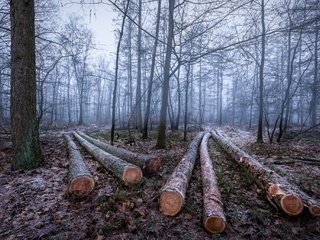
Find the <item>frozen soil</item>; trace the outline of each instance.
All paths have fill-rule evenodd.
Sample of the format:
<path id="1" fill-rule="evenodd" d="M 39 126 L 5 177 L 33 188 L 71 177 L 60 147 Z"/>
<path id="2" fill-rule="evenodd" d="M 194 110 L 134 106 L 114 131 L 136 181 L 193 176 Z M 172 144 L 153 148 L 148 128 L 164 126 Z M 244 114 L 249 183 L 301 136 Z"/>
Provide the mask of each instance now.
<path id="1" fill-rule="evenodd" d="M 165 216 L 159 213 L 158 192 L 186 151 L 189 143 L 182 140 L 182 132 L 168 132 L 168 142 L 166 151 L 154 149 L 156 136 L 156 132 L 151 132 L 149 140 L 141 140 L 141 135 L 134 131 L 130 138 L 127 131 L 117 131 L 119 135 L 116 144 L 134 151 L 156 155 L 161 158 L 163 165 L 157 176 L 143 179 L 139 184 L 130 187 L 123 184 L 95 161 L 81 148 L 87 164 L 96 181 L 95 188 L 89 197 L 80 200 L 66 194 L 68 179 L 68 158 L 66 145 L 60 131 L 41 134 L 42 147 L 45 161 L 42 167 L 35 170 L 11 172 L 10 168 L 11 154 L 11 144 L 2 144 L 0 155 L 0 239 L 167 239 L 320 239 L 320 218 L 313 217 L 306 211 L 298 217 L 290 217 L 279 211 L 265 198 L 264 192 L 259 189 L 252 178 L 215 144 L 213 140 L 209 140 L 209 151 L 214 163 L 227 221 L 227 227 L 224 233 L 212 235 L 206 232 L 202 225 L 202 191 L 199 161 L 197 161 L 187 193 L 186 202 L 182 211 L 175 217 Z M 315 132 L 293 140 L 287 140 L 280 144 L 254 144 L 254 133 L 248 131 L 224 127 L 223 131 L 238 145 L 250 152 L 262 162 L 320 200 L 320 167 L 300 162 L 285 164 L 273 164 L 274 160 L 285 159 L 296 156 L 320 158 L 320 133 Z M 103 140 L 108 139 L 108 135 L 96 129 L 89 129 L 90 134 Z M 2 143 L 9 142 L 8 138 L 0 135 Z M 191 131 L 188 135 L 189 140 L 197 133 Z M 128 144 L 133 137 L 135 145 Z"/>

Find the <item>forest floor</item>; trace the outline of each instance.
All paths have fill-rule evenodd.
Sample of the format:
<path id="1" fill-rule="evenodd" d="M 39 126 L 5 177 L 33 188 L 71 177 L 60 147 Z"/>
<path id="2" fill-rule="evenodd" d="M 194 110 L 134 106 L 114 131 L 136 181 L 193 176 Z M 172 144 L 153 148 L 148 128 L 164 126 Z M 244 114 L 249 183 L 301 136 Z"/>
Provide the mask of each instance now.
<path id="1" fill-rule="evenodd" d="M 63 131 L 48 131 L 40 134 L 45 163 L 36 170 L 11 172 L 10 167 L 12 151 L 8 136 L 0 135 L 0 195 L 0 239 L 167 239 L 320 239 L 320 218 L 313 217 L 305 210 L 301 216 L 289 217 L 269 203 L 264 194 L 247 174 L 245 170 L 240 167 L 211 140 L 208 145 L 211 156 L 218 150 L 218 158 L 214 159 L 214 163 L 222 198 L 227 224 L 225 232 L 218 234 L 210 234 L 203 229 L 202 220 L 203 202 L 199 161 L 197 161 L 187 192 L 186 202 L 181 212 L 175 217 L 165 216 L 159 213 L 158 192 L 184 154 L 189 143 L 182 140 L 182 131 L 168 132 L 167 150 L 154 150 L 156 136 L 156 132 L 151 132 L 149 140 L 141 140 L 140 134 L 133 132 L 137 144 L 132 146 L 127 144 L 128 136 L 127 131 L 116 131 L 120 135 L 115 144 L 137 152 L 153 154 L 161 158 L 163 164 L 157 176 L 143 179 L 138 185 L 127 187 L 97 163 L 82 149 L 86 162 L 96 181 L 96 187 L 88 198 L 77 200 L 66 194 L 68 178 L 68 158 L 66 145 L 62 136 Z M 222 129 L 232 140 L 278 173 L 297 185 L 311 195 L 320 199 L 320 166 L 307 164 L 309 162 L 293 161 L 283 164 L 288 158 L 301 157 L 320 158 L 320 131 L 314 131 L 300 136 L 291 140 L 287 139 L 282 144 L 254 144 L 255 133 L 241 129 L 227 127 Z M 87 129 L 91 135 L 102 139 L 109 135 L 95 129 Z M 196 134 L 195 130 L 187 135 L 189 140 Z"/>

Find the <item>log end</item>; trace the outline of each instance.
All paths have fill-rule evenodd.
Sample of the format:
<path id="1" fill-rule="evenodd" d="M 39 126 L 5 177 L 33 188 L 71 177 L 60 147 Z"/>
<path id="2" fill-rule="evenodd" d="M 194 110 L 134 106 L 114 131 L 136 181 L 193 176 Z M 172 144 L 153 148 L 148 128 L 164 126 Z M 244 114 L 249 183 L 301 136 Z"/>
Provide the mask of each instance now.
<path id="1" fill-rule="evenodd" d="M 320 206 L 316 205 L 312 205 L 309 207 L 309 211 L 312 215 L 316 216 L 320 216 Z"/>
<path id="2" fill-rule="evenodd" d="M 94 188 L 95 184 L 94 180 L 92 177 L 88 176 L 78 176 L 71 180 L 69 184 L 68 191 L 71 195 L 73 195 L 77 197 L 85 197 L 89 195 Z"/>
<path id="3" fill-rule="evenodd" d="M 123 172 L 123 181 L 127 184 L 133 184 L 137 183 L 141 180 L 142 176 L 142 172 L 140 168 L 135 166 L 126 166 Z"/>
<path id="4" fill-rule="evenodd" d="M 181 195 L 177 192 L 167 192 L 165 191 L 161 193 L 161 194 L 159 202 L 160 206 L 160 212 L 164 214 L 164 215 L 173 216 L 177 214 L 181 209 L 183 204 L 183 199 Z"/>
<path id="5" fill-rule="evenodd" d="M 303 210 L 304 205 L 303 204 L 302 200 L 297 196 L 293 194 L 288 194 L 281 198 L 280 203 L 282 208 L 287 214 L 292 216 L 299 215 Z"/>
<path id="6" fill-rule="evenodd" d="M 144 167 L 143 170 L 145 176 L 150 176 L 155 175 L 158 171 L 161 165 L 161 160 L 157 158 L 151 157 L 153 158 L 151 158 L 147 161 L 146 162 Z"/>
<path id="7" fill-rule="evenodd" d="M 226 226 L 226 224 L 225 219 L 217 215 L 213 215 L 215 216 L 210 216 L 204 219 L 204 226 L 207 231 L 211 233 L 219 233 L 223 232 Z"/>
<path id="8" fill-rule="evenodd" d="M 268 194 L 271 198 L 278 194 L 284 194 L 283 191 L 282 192 L 279 186 L 281 185 L 277 184 L 270 184 L 269 188 L 268 189 Z"/>

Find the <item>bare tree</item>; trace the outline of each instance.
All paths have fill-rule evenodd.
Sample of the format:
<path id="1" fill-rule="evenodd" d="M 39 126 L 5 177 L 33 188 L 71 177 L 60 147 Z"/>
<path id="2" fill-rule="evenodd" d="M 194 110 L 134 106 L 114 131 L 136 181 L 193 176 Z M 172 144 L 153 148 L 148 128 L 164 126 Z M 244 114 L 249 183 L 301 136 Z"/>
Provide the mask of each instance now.
<path id="1" fill-rule="evenodd" d="M 160 23 L 161 5 L 161 0 L 158 0 L 157 16 L 156 23 L 156 30 L 154 43 L 152 55 L 152 59 L 150 73 L 148 87 L 147 103 L 144 121 L 143 138 L 146 139 L 148 138 L 148 127 L 150 115 L 151 104 L 152 92 L 152 88 L 154 79 L 155 63 L 157 51 L 158 42 L 159 32 Z"/>
<path id="2" fill-rule="evenodd" d="M 116 57 L 115 73 L 114 84 L 112 102 L 112 111 L 111 130 L 111 143 L 113 146 L 114 140 L 115 123 L 116 105 L 117 92 L 118 78 L 119 58 L 121 42 L 124 30 L 125 21 L 127 16 L 128 9 L 130 2 L 130 0 L 128 0 L 127 3 L 123 17 L 117 46 Z"/>
<path id="3" fill-rule="evenodd" d="M 168 99 L 170 79 L 171 58 L 172 50 L 172 44 L 174 36 L 174 12 L 175 0 L 170 0 L 169 3 L 169 16 L 167 44 L 166 49 L 166 53 L 164 69 L 164 74 L 162 90 L 161 107 L 160 113 L 160 117 L 158 131 L 156 147 L 159 148 L 165 148 L 166 144 L 166 123 L 167 117 Z"/>
<path id="4" fill-rule="evenodd" d="M 259 68 L 259 108 L 258 127 L 257 142 L 262 144 L 263 140 L 263 121 L 264 101 L 264 72 L 265 54 L 266 36 L 265 15 L 265 1 L 261 0 L 261 27 L 262 31 L 261 38 L 261 58 Z"/>

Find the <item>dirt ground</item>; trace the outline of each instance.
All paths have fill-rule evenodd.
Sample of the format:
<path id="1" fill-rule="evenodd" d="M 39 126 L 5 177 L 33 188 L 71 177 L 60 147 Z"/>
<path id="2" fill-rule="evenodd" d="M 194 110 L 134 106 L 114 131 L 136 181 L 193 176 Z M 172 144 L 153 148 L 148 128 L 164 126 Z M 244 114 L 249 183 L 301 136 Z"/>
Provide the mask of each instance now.
<path id="1" fill-rule="evenodd" d="M 11 154 L 11 147 L 8 136 L 0 135 L 1 144 L 0 161 L 0 239 L 165 239 L 320 239 L 320 218 L 313 217 L 306 210 L 299 217 L 290 217 L 275 208 L 266 198 L 264 192 L 260 190 L 244 169 L 240 167 L 211 140 L 209 142 L 209 150 L 212 158 L 217 151 L 219 156 L 213 160 L 222 197 L 227 224 L 225 232 L 218 234 L 208 234 L 202 226 L 202 214 L 203 208 L 201 178 L 199 160 L 197 160 L 187 194 L 186 202 L 181 212 L 175 217 L 165 216 L 159 213 L 158 192 L 184 154 L 189 143 L 182 140 L 182 131 L 168 132 L 167 150 L 154 150 L 156 136 L 156 132 L 151 132 L 149 140 L 141 140 L 140 134 L 133 132 L 136 144 L 128 145 L 128 132 L 118 131 L 117 145 L 134 151 L 156 155 L 162 160 L 162 166 L 157 176 L 143 179 L 139 184 L 129 187 L 123 184 L 94 160 L 81 148 L 87 164 L 96 181 L 95 189 L 88 198 L 78 200 L 66 194 L 68 179 L 68 163 L 67 150 L 61 131 L 49 131 L 41 134 L 42 147 L 45 160 L 44 165 L 35 170 L 11 172 L 10 168 Z M 249 131 L 229 127 L 221 129 L 238 145 L 252 154 L 262 162 L 316 198 L 320 199 L 320 166 L 298 161 L 284 164 L 280 162 L 295 157 L 305 157 L 320 158 L 320 132 L 315 131 L 293 139 L 287 139 L 281 144 L 254 144 L 255 134 Z M 87 129 L 91 135 L 101 139 L 108 138 L 108 134 L 96 129 Z M 196 134 L 195 130 L 187 135 L 189 140 Z"/>

